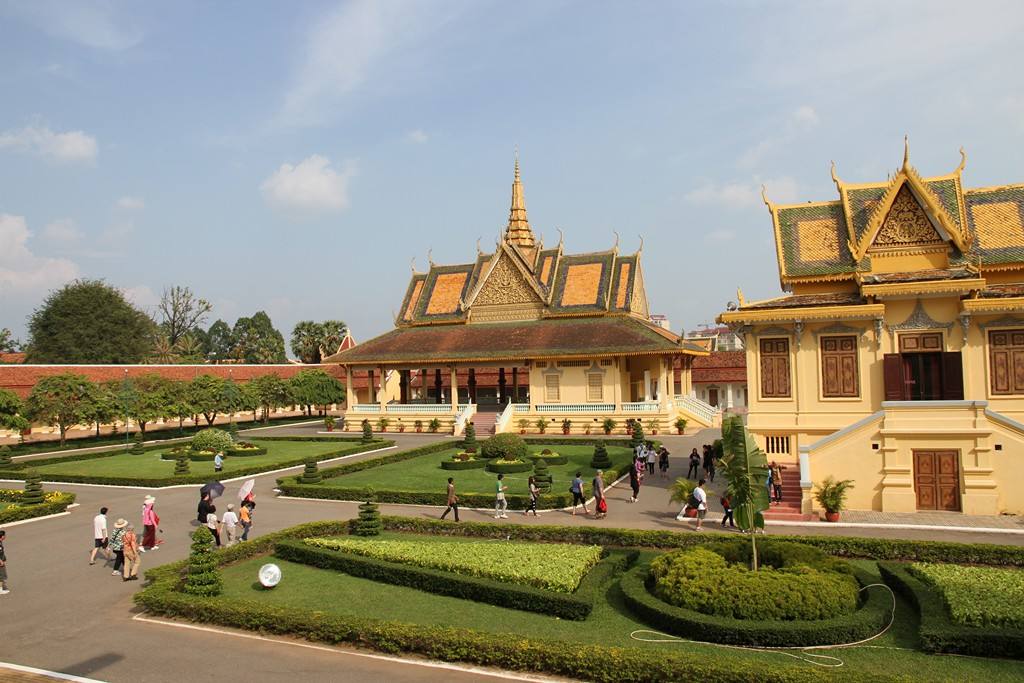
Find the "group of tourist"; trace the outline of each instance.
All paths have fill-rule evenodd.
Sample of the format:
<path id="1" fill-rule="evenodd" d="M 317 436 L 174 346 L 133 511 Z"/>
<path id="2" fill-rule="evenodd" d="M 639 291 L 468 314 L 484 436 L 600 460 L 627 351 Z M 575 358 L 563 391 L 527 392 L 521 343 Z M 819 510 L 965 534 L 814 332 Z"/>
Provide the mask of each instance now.
<path id="1" fill-rule="evenodd" d="M 657 464 L 661 478 L 667 478 L 669 466 L 669 452 L 663 445 L 656 450 L 653 443 L 648 441 L 639 444 L 635 447 L 633 459 L 628 475 L 632 494 L 629 500 L 630 503 L 635 503 L 638 499 L 640 487 L 646 476 L 653 476 Z"/>
<path id="2" fill-rule="evenodd" d="M 703 478 L 708 481 L 714 482 L 716 470 L 716 454 L 713 446 L 708 444 L 703 444 L 703 453 L 698 453 L 697 448 L 693 448 L 689 456 L 689 465 L 687 474 L 687 478 L 693 479 L 699 476 L 701 469 L 703 469 Z"/>
<path id="3" fill-rule="evenodd" d="M 144 499 L 142 511 L 143 538 L 139 539 L 135 526 L 122 517 L 115 521 L 112 528 L 108 527 L 108 508 L 104 505 L 93 519 L 93 528 L 94 544 L 90 554 L 89 565 L 95 565 L 97 556 L 102 553 L 107 562 L 113 562 L 111 575 L 121 577 L 124 582 L 138 580 L 138 574 L 141 564 L 141 553 L 159 549 L 160 543 L 156 537 L 160 519 L 155 510 L 155 498 L 148 494 Z"/>
<path id="4" fill-rule="evenodd" d="M 218 520 L 217 513 L 217 508 L 209 491 L 202 491 L 197 510 L 197 521 L 209 529 L 217 547 L 229 547 L 240 541 L 246 541 L 253 524 L 253 518 L 256 504 L 251 491 L 241 502 L 237 513 L 234 504 L 228 503 L 225 511 Z"/>

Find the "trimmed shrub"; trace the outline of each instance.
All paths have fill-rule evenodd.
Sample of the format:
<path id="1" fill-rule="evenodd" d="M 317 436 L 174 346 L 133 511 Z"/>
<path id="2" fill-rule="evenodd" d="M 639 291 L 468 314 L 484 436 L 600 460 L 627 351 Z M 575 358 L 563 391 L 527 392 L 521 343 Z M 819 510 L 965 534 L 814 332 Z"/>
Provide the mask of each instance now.
<path id="1" fill-rule="evenodd" d="M 145 450 L 143 438 L 141 432 L 136 434 L 133 440 L 133 444 L 130 449 L 130 453 L 137 455 L 145 454 Z"/>
<path id="2" fill-rule="evenodd" d="M 535 462 L 541 459 L 545 461 L 547 465 L 564 465 L 568 463 L 568 456 L 562 455 L 549 449 L 545 449 L 539 453 L 531 455 L 530 459 Z"/>
<path id="3" fill-rule="evenodd" d="M 208 527 L 200 525 L 192 535 L 192 545 L 187 567 L 187 575 L 182 590 L 193 595 L 209 597 L 219 595 L 222 589 L 222 581 L 217 559 L 214 554 L 214 538 Z"/>
<path id="4" fill-rule="evenodd" d="M 373 440 L 373 435 L 372 428 L 368 419 L 364 419 L 361 424 L 362 434 L 362 441 L 367 444 Z"/>
<path id="5" fill-rule="evenodd" d="M 305 484 L 317 484 L 321 482 L 323 478 L 319 470 L 317 460 L 306 460 L 304 471 L 300 478 L 301 482 Z"/>
<path id="6" fill-rule="evenodd" d="M 382 529 L 381 518 L 377 504 L 368 501 L 359 505 L 358 518 L 352 533 L 359 536 L 375 536 L 379 535 Z"/>
<path id="7" fill-rule="evenodd" d="M 850 613 L 856 609 L 858 587 L 850 574 L 816 570 L 806 565 L 780 569 L 765 565 L 757 573 L 740 564 L 729 564 L 723 556 L 712 551 L 710 547 L 676 551 L 657 558 L 651 563 L 651 589 L 653 594 L 667 603 L 703 614 L 742 620 L 817 620 Z"/>
<path id="8" fill-rule="evenodd" d="M 630 444 L 633 448 L 646 441 L 641 422 L 638 420 L 633 420 L 631 430 L 631 435 Z"/>
<path id="9" fill-rule="evenodd" d="M 502 459 L 491 459 L 486 461 L 486 470 L 493 473 L 501 473 L 506 474 L 532 471 L 534 466 L 530 461 L 506 461 Z"/>
<path id="10" fill-rule="evenodd" d="M 477 442 L 474 423 L 472 421 L 468 421 L 465 426 L 463 445 L 466 451 L 475 452 L 477 448 Z"/>
<path id="11" fill-rule="evenodd" d="M 498 459 L 516 461 L 525 461 L 528 455 L 528 451 L 526 443 L 519 435 L 510 433 L 501 433 L 493 436 L 483 441 L 481 451 L 482 457 L 490 459 Z"/>
<path id="12" fill-rule="evenodd" d="M 207 428 L 196 434 L 191 440 L 191 448 L 195 451 L 212 451 L 215 453 L 219 451 L 227 452 L 233 447 L 234 442 L 229 434 L 221 429 L 213 428 Z"/>
<path id="13" fill-rule="evenodd" d="M 25 475 L 25 485 L 20 504 L 25 507 L 43 504 L 45 496 L 41 482 L 41 475 L 35 470 L 28 470 Z"/>
<path id="14" fill-rule="evenodd" d="M 190 468 L 189 463 L 189 459 L 187 455 L 179 455 L 175 460 L 174 476 L 180 476 L 189 474 Z"/>
<path id="15" fill-rule="evenodd" d="M 27 506 L 23 504 L 24 490 L 0 489 L 0 525 L 64 512 L 76 499 L 76 495 L 72 493 L 53 491 L 45 493 L 41 504 Z"/>
<path id="16" fill-rule="evenodd" d="M 612 466 L 612 462 L 605 446 L 603 442 L 599 442 L 595 447 L 593 456 L 590 465 L 591 468 L 605 470 Z"/>
<path id="17" fill-rule="evenodd" d="M 909 566 L 910 572 L 940 594 L 945 602 L 953 622 L 966 626 L 1003 627 L 1024 629 L 1024 570 L 1005 568 L 960 566 L 951 564 L 914 563 Z"/>
<path id="18" fill-rule="evenodd" d="M 12 459 L 11 450 L 7 445 L 0 446 L 0 468 L 9 468 L 13 467 L 15 463 Z"/>
<path id="19" fill-rule="evenodd" d="M 534 477 L 535 483 L 540 493 L 544 494 L 549 493 L 552 487 L 552 478 L 545 458 L 541 457 L 536 460 L 534 466 Z"/>
<path id="20" fill-rule="evenodd" d="M 447 470 L 464 470 L 484 468 L 487 464 L 486 460 L 475 458 L 471 459 L 463 460 L 445 460 L 441 462 L 441 468 Z"/>

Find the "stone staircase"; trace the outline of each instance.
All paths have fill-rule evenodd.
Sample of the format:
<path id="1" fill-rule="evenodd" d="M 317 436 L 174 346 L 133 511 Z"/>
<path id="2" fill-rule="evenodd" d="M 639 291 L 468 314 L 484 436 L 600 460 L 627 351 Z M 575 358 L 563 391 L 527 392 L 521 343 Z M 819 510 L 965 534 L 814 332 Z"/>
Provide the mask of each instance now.
<path id="1" fill-rule="evenodd" d="M 477 437 L 479 439 L 487 438 L 495 433 L 495 424 L 500 414 L 497 410 L 492 410 L 489 406 L 484 408 L 479 408 L 472 418 Z"/>
<path id="2" fill-rule="evenodd" d="M 778 503 L 772 502 L 769 509 L 764 512 L 764 518 L 768 521 L 809 521 L 815 519 L 813 515 L 801 513 L 802 491 L 799 484 L 800 474 L 799 464 L 795 462 L 785 462 L 777 461 L 786 468 L 783 475 L 782 502 Z"/>

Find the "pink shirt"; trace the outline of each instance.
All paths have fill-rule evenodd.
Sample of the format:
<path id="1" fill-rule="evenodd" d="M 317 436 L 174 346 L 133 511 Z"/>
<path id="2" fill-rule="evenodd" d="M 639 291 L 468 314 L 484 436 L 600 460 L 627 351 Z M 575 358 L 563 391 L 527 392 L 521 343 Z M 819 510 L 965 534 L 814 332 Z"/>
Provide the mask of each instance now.
<path id="1" fill-rule="evenodd" d="M 145 504 L 143 508 L 143 512 L 142 519 L 144 525 L 156 526 L 155 515 L 152 504 Z"/>

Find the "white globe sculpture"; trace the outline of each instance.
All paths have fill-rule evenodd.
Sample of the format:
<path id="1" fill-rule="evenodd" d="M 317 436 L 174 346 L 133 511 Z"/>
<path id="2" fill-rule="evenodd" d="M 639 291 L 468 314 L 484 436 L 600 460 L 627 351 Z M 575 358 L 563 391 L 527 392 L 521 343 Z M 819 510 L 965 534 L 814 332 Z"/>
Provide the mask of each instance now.
<path id="1" fill-rule="evenodd" d="M 275 564 L 269 563 L 262 566 L 259 570 L 258 574 L 259 582 L 266 588 L 273 588 L 280 582 L 282 575 L 280 568 Z"/>

